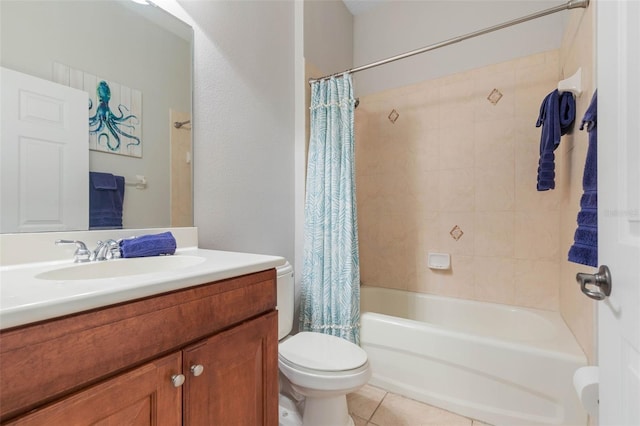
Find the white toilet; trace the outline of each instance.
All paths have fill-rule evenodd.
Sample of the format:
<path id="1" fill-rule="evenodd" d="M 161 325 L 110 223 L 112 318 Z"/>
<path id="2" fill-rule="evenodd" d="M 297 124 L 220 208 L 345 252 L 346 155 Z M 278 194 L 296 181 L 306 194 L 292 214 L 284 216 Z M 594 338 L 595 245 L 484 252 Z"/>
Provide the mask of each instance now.
<path id="1" fill-rule="evenodd" d="M 294 300 L 295 290 L 292 266 L 288 262 L 277 269 L 277 293 L 279 336 L 279 364 L 281 383 L 280 425 L 329 426 L 351 426 L 355 423 L 348 414 L 346 394 L 357 390 L 366 384 L 371 376 L 371 369 L 368 362 L 366 352 L 358 346 L 346 340 L 334 336 L 313 332 L 302 332 L 287 338 L 292 329 L 294 317 Z M 302 413 L 298 413 L 292 401 L 283 394 L 282 389 L 290 388 L 305 398 Z"/>

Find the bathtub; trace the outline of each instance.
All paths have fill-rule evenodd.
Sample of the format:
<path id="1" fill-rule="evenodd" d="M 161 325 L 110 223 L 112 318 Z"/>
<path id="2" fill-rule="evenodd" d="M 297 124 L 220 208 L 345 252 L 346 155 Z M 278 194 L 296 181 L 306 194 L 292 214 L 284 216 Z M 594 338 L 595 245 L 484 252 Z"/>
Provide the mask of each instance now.
<path id="1" fill-rule="evenodd" d="M 362 286 L 361 291 L 361 346 L 367 352 L 373 373 L 370 384 L 456 413 L 495 425 L 587 425 L 587 416 L 576 395 L 572 382 L 574 370 L 586 365 L 586 357 L 558 313 L 489 303 L 485 303 L 390 289 Z"/>

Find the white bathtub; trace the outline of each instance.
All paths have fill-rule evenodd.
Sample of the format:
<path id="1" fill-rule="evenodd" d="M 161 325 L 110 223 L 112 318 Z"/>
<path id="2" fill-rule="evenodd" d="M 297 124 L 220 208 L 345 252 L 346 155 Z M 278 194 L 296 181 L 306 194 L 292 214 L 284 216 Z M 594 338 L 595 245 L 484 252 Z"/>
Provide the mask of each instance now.
<path id="1" fill-rule="evenodd" d="M 576 369 L 586 364 L 586 357 L 558 313 L 395 290 L 363 286 L 361 290 L 361 345 L 368 355 L 373 370 L 372 385 L 495 425 L 587 425 L 587 416 L 580 404 L 572 384 L 572 378 Z"/>

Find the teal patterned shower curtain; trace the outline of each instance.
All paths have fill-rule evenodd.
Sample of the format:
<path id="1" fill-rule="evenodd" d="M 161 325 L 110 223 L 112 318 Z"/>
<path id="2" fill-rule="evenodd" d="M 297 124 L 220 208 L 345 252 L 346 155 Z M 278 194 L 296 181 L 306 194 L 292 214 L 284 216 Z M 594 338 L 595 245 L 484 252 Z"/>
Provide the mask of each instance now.
<path id="1" fill-rule="evenodd" d="M 340 337 L 359 344 L 359 329 L 360 305 L 358 237 L 355 190 L 354 140 L 354 100 L 351 76 L 347 74 L 342 77 L 312 83 L 311 114 L 311 132 L 308 158 L 305 208 L 304 249 L 300 325 L 300 330 L 320 332 Z"/>

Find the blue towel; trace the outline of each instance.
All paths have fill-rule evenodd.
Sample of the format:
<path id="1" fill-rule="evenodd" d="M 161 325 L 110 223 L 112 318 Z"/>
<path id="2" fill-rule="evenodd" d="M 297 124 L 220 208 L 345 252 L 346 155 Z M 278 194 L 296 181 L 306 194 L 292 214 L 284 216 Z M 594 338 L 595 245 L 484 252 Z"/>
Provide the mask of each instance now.
<path id="1" fill-rule="evenodd" d="M 555 188 L 555 157 L 554 152 L 560 143 L 561 137 L 569 131 L 575 118 L 575 101 L 572 94 L 568 92 L 560 94 L 558 90 L 556 89 L 545 97 L 541 105 L 539 117 L 535 127 L 542 127 L 540 146 L 540 155 L 538 171 L 537 188 L 538 191 L 543 191 Z"/>
<path id="2" fill-rule="evenodd" d="M 574 243 L 568 252 L 568 260 L 572 262 L 597 267 L 598 263 L 598 239 L 597 216 L 597 102 L 597 90 L 592 97 L 591 103 L 584 116 L 580 129 L 583 130 L 585 125 L 589 135 L 589 141 L 583 177 L 583 188 L 584 192 L 580 204 L 581 209 L 577 217 L 577 228 L 574 235 Z"/>
<path id="3" fill-rule="evenodd" d="M 135 238 L 122 240 L 120 243 L 121 253 L 123 258 L 143 257 L 165 255 L 174 255 L 176 248 L 176 241 L 171 232 L 164 232 L 164 233 L 140 236 Z"/>
<path id="4" fill-rule="evenodd" d="M 115 176 L 109 173 L 90 172 L 89 199 L 89 229 L 122 229 L 123 204 L 125 187 L 125 179 L 121 176 Z"/>

